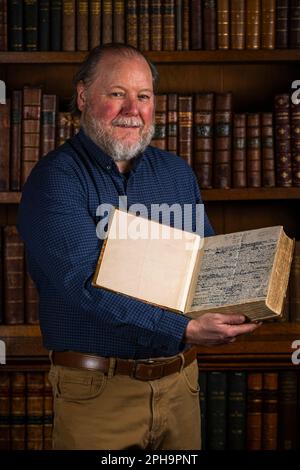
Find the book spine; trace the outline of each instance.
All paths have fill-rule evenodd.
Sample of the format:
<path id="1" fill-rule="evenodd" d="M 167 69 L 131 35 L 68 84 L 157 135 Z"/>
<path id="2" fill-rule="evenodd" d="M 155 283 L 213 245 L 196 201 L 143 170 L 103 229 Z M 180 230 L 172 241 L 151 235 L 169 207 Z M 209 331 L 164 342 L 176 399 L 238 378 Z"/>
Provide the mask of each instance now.
<path id="1" fill-rule="evenodd" d="M 261 0 L 261 17 L 262 21 L 261 34 L 261 45 L 262 49 L 275 49 L 275 0 Z"/>
<path id="2" fill-rule="evenodd" d="M 247 187 L 261 187 L 261 173 L 262 175 L 261 166 L 261 137 L 260 114 L 258 113 L 249 113 L 247 117 Z"/>
<path id="3" fill-rule="evenodd" d="M 262 402 L 263 380 L 263 374 L 258 372 L 249 372 L 247 379 L 247 431 L 246 446 L 248 450 L 261 450 L 262 446 Z"/>
<path id="4" fill-rule="evenodd" d="M 9 167 L 10 145 L 10 99 L 6 99 L 6 104 L 0 104 L 0 191 L 9 191 Z"/>
<path id="5" fill-rule="evenodd" d="M 246 372 L 236 372 L 229 372 L 227 377 L 228 383 L 228 424 L 227 428 L 228 432 L 227 441 L 227 448 L 231 450 L 245 450 L 246 428 L 246 399 L 247 383 Z"/>
<path id="6" fill-rule="evenodd" d="M 135 47 L 138 47 L 138 19 L 137 0 L 128 0 L 127 5 L 127 43 Z"/>
<path id="7" fill-rule="evenodd" d="M 175 4 L 174 0 L 167 0 L 163 2 L 162 16 L 163 24 L 163 33 L 162 42 L 163 50 L 168 51 L 175 51 Z"/>
<path id="8" fill-rule="evenodd" d="M 277 450 L 277 439 L 278 417 L 278 372 L 264 372 L 263 377 L 263 413 L 262 436 L 262 448 L 265 450 Z"/>
<path id="9" fill-rule="evenodd" d="M 39 50 L 44 51 L 49 51 L 50 47 L 50 0 L 40 0 L 39 4 L 38 19 L 39 46 Z"/>
<path id="10" fill-rule="evenodd" d="M 24 27 L 25 37 L 24 41 L 25 45 L 25 50 L 30 51 L 38 51 L 38 4 L 37 0 L 24 0 Z"/>
<path id="11" fill-rule="evenodd" d="M 22 90 L 14 90 L 12 93 L 11 103 L 12 107 L 11 116 L 11 151 L 10 174 L 10 189 L 13 191 L 20 191 L 21 161 L 22 135 Z"/>
<path id="12" fill-rule="evenodd" d="M 179 145 L 179 155 L 190 165 L 192 165 L 192 144 L 193 146 L 192 137 L 192 127 L 193 123 L 192 112 L 192 96 L 179 96 L 178 105 Z"/>
<path id="13" fill-rule="evenodd" d="M 260 47 L 261 23 L 260 25 L 261 17 L 260 0 L 247 0 L 246 5 L 246 49 L 259 49 Z"/>
<path id="14" fill-rule="evenodd" d="M 113 38 L 114 42 L 123 43 L 125 42 L 125 4 L 124 0 L 114 0 L 113 5 Z"/>
<path id="15" fill-rule="evenodd" d="M 207 437 L 207 444 L 208 450 L 225 450 L 226 446 L 226 430 L 227 424 L 226 420 L 227 412 L 227 379 L 226 372 L 216 371 L 208 372 L 207 387 L 207 418 L 208 422 Z"/>
<path id="16" fill-rule="evenodd" d="M 183 14 L 182 7 L 183 9 L 182 0 L 176 0 L 175 9 L 176 30 L 176 50 L 178 50 L 178 51 L 183 49 Z"/>
<path id="17" fill-rule="evenodd" d="M 9 0 L 8 4 L 9 32 L 9 49 L 13 51 L 23 51 L 24 46 L 23 33 L 23 0 Z"/>
<path id="18" fill-rule="evenodd" d="M 229 29 L 230 25 L 229 8 L 229 0 L 218 0 L 217 7 L 217 17 L 218 45 L 218 49 L 225 50 L 229 49 L 230 43 L 230 33 Z"/>
<path id="19" fill-rule="evenodd" d="M 152 140 L 151 144 L 161 149 L 166 149 L 166 128 L 167 122 L 166 124 L 167 118 L 167 94 L 162 94 L 160 95 L 156 95 L 155 123 L 155 133 Z"/>
<path id="20" fill-rule="evenodd" d="M 295 105 L 292 102 L 291 107 L 291 149 L 292 155 L 291 153 L 292 165 L 292 184 L 296 187 L 300 187 L 300 104 Z"/>
<path id="21" fill-rule="evenodd" d="M 149 12 L 149 0 L 140 0 L 139 7 L 139 32 L 138 36 L 139 40 L 139 47 L 141 51 L 149 51 L 150 45 L 150 35 Z"/>
<path id="22" fill-rule="evenodd" d="M 76 5 L 77 9 L 76 14 L 76 24 L 77 46 L 77 51 L 87 51 L 88 49 L 88 15 L 89 17 L 88 0 L 78 0 Z"/>
<path id="23" fill-rule="evenodd" d="M 10 374 L 5 371 L 1 371 L 0 376 L 0 450 L 10 450 Z"/>
<path id="24" fill-rule="evenodd" d="M 63 35 L 62 33 L 63 39 L 63 51 L 67 51 L 71 52 L 76 50 L 76 33 L 75 35 L 76 29 L 75 25 L 76 23 L 76 7 L 75 0 L 64 0 L 62 4 L 63 9 L 62 11 Z"/>
<path id="25" fill-rule="evenodd" d="M 290 312 L 291 322 L 300 322 L 300 242 L 296 240 L 295 245 L 294 255 L 291 268 L 290 281 Z"/>
<path id="26" fill-rule="evenodd" d="M 177 150 L 178 128 L 178 98 L 177 93 L 169 93 L 167 96 L 167 107 L 168 111 L 167 120 L 167 147 L 168 151 L 177 154 Z"/>
<path id="27" fill-rule="evenodd" d="M 160 0 L 152 0 L 150 6 L 150 28 L 151 32 L 150 45 L 150 49 L 154 51 L 162 51 L 162 6 Z"/>
<path id="28" fill-rule="evenodd" d="M 7 0 L 0 0 L 0 51 L 7 51 L 8 47 L 7 36 L 7 27 L 8 25 L 7 20 L 8 22 L 7 13 Z"/>
<path id="29" fill-rule="evenodd" d="M 204 189 L 212 188 L 213 151 L 213 121 L 214 99 L 214 93 L 197 93 L 195 96 L 194 125 L 194 169 L 197 176 L 200 187 Z"/>
<path id="30" fill-rule="evenodd" d="M 291 141 L 290 118 L 290 99 L 289 94 L 279 94 L 275 96 L 275 143 L 276 165 L 276 174 L 277 186 L 282 187 L 288 187 L 292 186 L 292 175 L 291 152 Z"/>
<path id="31" fill-rule="evenodd" d="M 189 36 L 190 30 L 190 13 L 191 15 L 190 8 L 190 4 L 189 0 L 182 0 L 182 50 L 190 50 L 190 34 Z"/>
<path id="32" fill-rule="evenodd" d="M 51 0 L 50 13 L 50 42 L 52 51 L 61 51 L 62 45 L 62 0 Z"/>
<path id="33" fill-rule="evenodd" d="M 39 308 L 38 299 L 38 294 L 34 283 L 30 276 L 29 272 L 26 270 L 24 282 L 25 312 L 25 322 L 28 324 L 39 324 L 39 319 L 38 306 Z"/>
<path id="34" fill-rule="evenodd" d="M 217 17 L 216 0 L 204 0 L 203 9 L 203 41 L 205 50 L 215 50 L 217 47 L 217 29 L 216 31 L 217 23 Z"/>
<path id="35" fill-rule="evenodd" d="M 101 1 L 99 0 L 91 0 L 89 4 L 89 30 L 90 34 L 89 39 L 89 46 L 90 50 L 99 45 L 101 41 Z"/>
<path id="36" fill-rule="evenodd" d="M 246 31 L 246 9 L 245 0 L 231 0 L 230 7 L 231 41 L 231 48 L 239 50 L 245 49 Z"/>
<path id="37" fill-rule="evenodd" d="M 43 432 L 44 410 L 44 376 L 43 372 L 28 372 L 26 375 L 27 386 L 26 401 L 26 411 L 27 409 L 26 424 L 27 450 L 43 450 Z"/>
<path id="38" fill-rule="evenodd" d="M 231 184 L 231 156 L 232 124 L 232 93 L 228 92 L 229 93 L 217 93 L 215 97 L 215 113 L 214 120 L 215 124 L 214 135 L 214 188 L 230 188 Z"/>
<path id="39" fill-rule="evenodd" d="M 288 22 L 289 14 L 288 16 L 289 10 L 289 0 L 276 0 L 276 33 L 275 31 L 276 37 L 276 48 L 283 49 L 288 47 Z"/>
<path id="40" fill-rule="evenodd" d="M 50 151 L 55 149 L 56 139 L 56 127 L 57 105 L 57 95 L 44 94 L 42 98 L 42 110 L 41 115 L 42 119 L 42 129 L 41 152 L 41 156 L 45 155 Z"/>
<path id="41" fill-rule="evenodd" d="M 26 433 L 26 377 L 24 372 L 12 372 L 11 375 L 11 450 L 25 450 L 26 443 L 25 439 Z"/>
<path id="42" fill-rule="evenodd" d="M 275 154 L 274 145 L 273 122 L 273 113 L 261 113 L 261 126 L 262 148 L 262 183 L 264 187 L 273 187 L 276 185 L 275 176 Z"/>
<path id="43" fill-rule="evenodd" d="M 52 387 L 48 376 L 48 372 L 44 372 L 44 414 L 43 437 L 43 446 L 44 450 L 52 450 L 52 438 L 53 416 L 53 402 Z"/>
<path id="44" fill-rule="evenodd" d="M 289 28 L 289 47 L 293 49 L 297 49 L 300 48 L 300 7 L 299 0 L 290 0 L 290 5 Z"/>
<path id="45" fill-rule="evenodd" d="M 234 188 L 243 188 L 247 186 L 247 170 L 246 147 L 246 113 L 235 113 L 233 120 L 233 141 L 232 164 L 232 182 Z"/>
<path id="46" fill-rule="evenodd" d="M 201 371 L 200 370 L 199 377 L 199 399 L 200 403 L 201 421 L 201 450 L 207 450 L 207 372 Z"/>
<path id="47" fill-rule="evenodd" d="M 278 446 L 279 450 L 295 450 L 297 447 L 297 404 L 298 372 L 291 370 L 285 370 L 283 371 L 279 371 L 279 395 L 278 424 Z"/>
<path id="48" fill-rule="evenodd" d="M 59 112 L 58 115 L 58 123 L 57 142 L 57 146 L 59 146 L 63 144 L 68 139 L 72 137 L 73 130 L 72 127 L 72 118 L 71 113 L 67 112 Z"/>
<path id="49" fill-rule="evenodd" d="M 191 49 L 194 50 L 198 50 L 202 49 L 202 0 L 191 0 Z"/>

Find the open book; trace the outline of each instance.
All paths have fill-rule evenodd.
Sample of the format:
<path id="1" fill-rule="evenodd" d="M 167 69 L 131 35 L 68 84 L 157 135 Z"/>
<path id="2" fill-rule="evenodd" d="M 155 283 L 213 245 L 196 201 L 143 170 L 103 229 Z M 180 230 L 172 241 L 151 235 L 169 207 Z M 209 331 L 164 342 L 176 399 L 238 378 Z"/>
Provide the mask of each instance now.
<path id="1" fill-rule="evenodd" d="M 108 289 L 195 318 L 205 312 L 234 313 L 244 314 L 251 321 L 278 317 L 282 314 L 293 253 L 294 243 L 284 232 L 283 227 L 277 226 L 203 238 L 196 234 L 169 227 L 136 215 L 115 209 L 111 217 L 107 236 L 103 244 L 92 283 L 96 287 Z"/>

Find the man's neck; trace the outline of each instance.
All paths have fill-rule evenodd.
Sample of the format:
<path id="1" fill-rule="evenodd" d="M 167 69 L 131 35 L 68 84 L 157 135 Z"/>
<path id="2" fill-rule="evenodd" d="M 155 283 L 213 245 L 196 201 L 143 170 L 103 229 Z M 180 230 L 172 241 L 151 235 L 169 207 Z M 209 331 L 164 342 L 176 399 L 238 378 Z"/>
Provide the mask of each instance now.
<path id="1" fill-rule="evenodd" d="M 129 172 L 132 166 L 132 158 L 131 160 L 127 160 L 115 162 L 115 163 L 118 168 L 120 173 L 124 173 Z"/>

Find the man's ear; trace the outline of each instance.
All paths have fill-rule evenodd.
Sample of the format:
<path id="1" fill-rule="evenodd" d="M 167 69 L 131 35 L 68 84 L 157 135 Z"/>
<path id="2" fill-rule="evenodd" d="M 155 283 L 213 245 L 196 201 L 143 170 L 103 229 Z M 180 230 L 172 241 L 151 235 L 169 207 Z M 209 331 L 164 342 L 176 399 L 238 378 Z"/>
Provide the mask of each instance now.
<path id="1" fill-rule="evenodd" d="M 86 88 L 83 82 L 81 80 L 77 85 L 76 90 L 77 88 L 77 104 L 78 108 L 81 112 L 84 110 L 86 102 Z"/>

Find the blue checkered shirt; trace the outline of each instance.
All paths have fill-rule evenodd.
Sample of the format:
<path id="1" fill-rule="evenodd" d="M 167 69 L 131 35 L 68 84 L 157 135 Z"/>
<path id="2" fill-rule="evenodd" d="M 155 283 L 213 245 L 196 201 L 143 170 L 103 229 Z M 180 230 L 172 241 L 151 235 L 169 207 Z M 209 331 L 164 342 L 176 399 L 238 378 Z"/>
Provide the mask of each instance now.
<path id="1" fill-rule="evenodd" d="M 182 158 L 150 146 L 136 159 L 128 177 L 120 173 L 113 160 L 95 144 L 81 131 L 63 145 L 40 160 L 32 171 L 24 186 L 18 213 L 17 227 L 26 247 L 27 266 L 39 292 L 39 314 L 44 347 L 54 350 L 71 350 L 123 358 L 144 358 L 175 355 L 184 348 L 182 340 L 189 318 L 107 290 L 95 288 L 91 284 L 102 243 L 96 233 L 96 226 L 100 219 L 96 214 L 98 205 L 105 203 L 119 207 L 119 196 L 127 196 L 128 207 L 136 203 L 144 204 L 150 213 L 150 204 L 193 204 L 193 230 L 196 230 L 194 209 L 201 200 L 194 173 Z M 205 215 L 204 232 L 207 237 L 214 233 Z M 172 218 L 170 224 L 174 226 Z"/>

